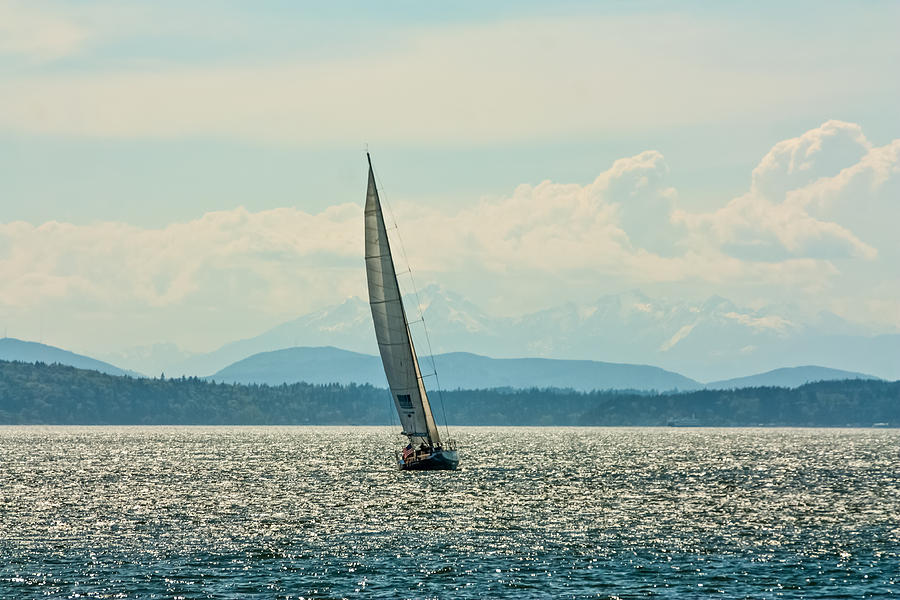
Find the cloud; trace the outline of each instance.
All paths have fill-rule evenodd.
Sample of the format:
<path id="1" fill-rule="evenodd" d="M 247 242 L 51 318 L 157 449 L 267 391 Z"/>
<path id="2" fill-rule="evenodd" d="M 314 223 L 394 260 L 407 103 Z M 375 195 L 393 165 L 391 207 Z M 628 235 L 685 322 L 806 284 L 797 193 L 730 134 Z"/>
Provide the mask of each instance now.
<path id="1" fill-rule="evenodd" d="M 789 192 L 786 196 L 786 203 L 800 208 L 815 218 L 839 223 L 858 234 L 889 257 L 900 257 L 896 240 L 896 224 L 900 218 L 900 138 L 882 147 L 871 147 L 859 161 L 849 165 L 833 176 L 823 177 L 808 185 Z"/>
<path id="2" fill-rule="evenodd" d="M 597 272 L 616 276 L 628 281 L 647 281 L 682 277 L 690 268 L 683 259 L 667 258 L 650 250 L 658 241 L 670 238 L 673 230 L 668 220 L 676 192 L 664 181 L 669 170 L 661 153 L 648 150 L 632 157 L 620 159 L 586 186 L 545 181 L 536 185 L 519 185 L 509 197 L 485 200 L 475 205 L 446 211 L 411 205 L 401 205 L 396 208 L 408 246 L 414 248 L 415 267 L 433 273 L 467 269 L 509 276 L 518 273 L 556 274 L 564 277 L 579 273 L 589 277 Z"/>
<path id="3" fill-rule="evenodd" d="M 176 306 L 191 302 L 203 302 L 220 307 L 251 307 L 266 312 L 279 312 L 296 308 L 299 299 L 322 302 L 329 294 L 341 293 L 342 281 L 328 281 L 327 273 L 346 257 L 356 257 L 360 246 L 351 232 L 351 216 L 358 216 L 355 206 L 336 206 L 315 216 L 293 209 L 280 209 L 251 214 L 243 209 L 210 213 L 195 221 L 173 224 L 161 229 L 143 229 L 120 223 L 102 223 L 82 226 L 53 222 L 36 227 L 25 223 L 12 223 L 0 226 L 3 252 L 0 261 L 3 283 L 0 287 L 0 305 L 13 306 L 50 305 L 59 300 L 73 300 L 111 311 L 126 305 L 153 308 Z M 304 259 L 315 259 L 316 265 L 304 264 Z M 358 285 L 343 292 L 358 291 Z"/>
<path id="4" fill-rule="evenodd" d="M 878 316 L 856 314 L 857 320 L 895 318 L 900 282 L 896 271 L 894 230 L 900 216 L 897 192 L 900 175 L 900 139 L 882 147 L 871 147 L 855 126 L 830 122 L 795 139 L 777 144 L 756 169 L 752 189 L 713 212 L 692 214 L 678 207 L 678 195 L 667 182 L 669 169 L 661 153 L 652 150 L 618 160 L 586 185 L 545 182 L 518 186 L 507 196 L 446 208 L 404 203 L 394 206 L 404 239 L 393 238 L 395 253 L 403 265 L 402 241 L 421 285 L 434 280 L 454 287 L 485 305 L 484 290 L 492 288 L 506 310 L 530 309 L 628 287 L 681 285 L 731 296 L 776 299 L 806 297 L 815 308 L 829 307 L 852 319 L 854 307 L 880 307 Z M 17 222 L 0 225 L 0 314 L 50 311 L 74 323 L 108 323 L 111 318 L 143 323 L 145 341 L 195 336 L 195 344 L 212 338 L 221 343 L 235 338 L 235 328 L 246 334 L 352 295 L 364 296 L 362 206 L 344 203 L 314 215 L 291 207 L 251 213 L 243 208 L 209 213 L 195 220 L 151 230 L 120 223 L 74 224 L 50 222 L 38 226 Z"/>
<path id="5" fill-rule="evenodd" d="M 277 58 L 246 56 L 239 62 L 173 60 L 158 56 L 87 62 L 88 68 L 47 71 L 25 70 L 10 79 L 0 99 L 0 130 L 23 133 L 110 138 L 174 138 L 203 136 L 310 144 L 375 142 L 486 143 L 542 140 L 609 132 L 631 132 L 716 122 L 738 115 L 796 114 L 809 104 L 845 94 L 889 96 L 895 84 L 886 78 L 873 79 L 837 60 L 828 78 L 784 59 L 782 53 L 792 51 L 798 40 L 784 34 L 760 49 L 757 39 L 740 24 L 724 20 L 679 17 L 671 14 L 618 15 L 513 20 L 441 27 L 393 27 L 378 36 L 392 41 L 349 50 L 324 44 L 319 54 L 284 51 Z M 893 50 L 863 46 L 855 50 L 875 61 L 890 61 Z M 711 58 L 721 49 L 741 58 L 728 65 Z M 241 37 L 252 48 L 254 38 L 244 31 Z M 173 20 L 155 16 L 153 22 L 164 25 Z M 60 49 L 78 47 L 74 40 Z"/>
<path id="6" fill-rule="evenodd" d="M 794 257 L 808 257 L 820 259 L 832 259 L 848 257 L 872 259 L 877 256 L 877 250 L 857 237 L 854 233 L 836 223 L 816 219 L 799 207 L 781 202 L 772 202 L 765 198 L 749 193 L 734 199 L 725 207 L 713 213 L 695 215 L 679 212 L 675 215 L 676 222 L 686 225 L 693 238 L 693 243 L 711 244 L 728 254 L 744 260 L 775 262 Z"/>
<path id="7" fill-rule="evenodd" d="M 4 0 L 0 5 L 0 55 L 18 55 L 31 60 L 48 61 L 71 55 L 83 46 L 89 35 L 87 30 L 71 20 L 54 14 L 50 11 L 37 7 L 35 2 Z"/>
<path id="8" fill-rule="evenodd" d="M 612 285 L 641 285 L 678 282 L 742 286 L 793 285 L 806 290 L 821 290 L 837 271 L 829 261 L 829 246 L 847 235 L 855 257 L 871 258 L 874 251 L 836 223 L 820 222 L 804 214 L 770 210 L 769 205 L 753 204 L 754 214 L 746 215 L 743 196 L 729 204 L 725 213 L 689 215 L 677 208 L 677 192 L 667 184 L 668 165 L 660 152 L 649 151 L 617 161 L 587 186 L 549 182 L 519 186 L 510 197 L 485 201 L 476 206 L 448 212 L 405 206 L 397 207 L 407 244 L 415 248 L 416 267 L 434 274 L 463 269 L 491 272 L 502 278 L 525 272 L 536 278 L 558 278 L 571 282 L 583 279 L 596 289 L 598 279 Z M 744 230 L 737 232 L 748 246 L 778 245 L 780 252 L 763 260 L 734 251 L 735 238 L 728 236 L 741 226 Z M 843 247 L 836 255 L 846 256 Z M 729 219 L 742 221 L 736 226 Z"/>
<path id="9" fill-rule="evenodd" d="M 314 215 L 290 207 L 253 213 L 241 209 L 209 213 L 193 221 L 151 230 L 120 223 L 100 223 L 80 226 L 52 221 L 38 226 L 19 222 L 0 225 L 0 305 L 9 308 L 76 306 L 111 312 L 126 306 L 161 312 L 201 306 L 233 315 L 248 312 L 289 317 L 349 295 L 364 295 L 361 207 L 347 203 Z M 448 212 L 421 205 L 395 206 L 414 268 L 425 276 L 440 280 L 447 274 L 467 273 L 472 282 L 489 278 L 532 276 L 538 289 L 549 274 L 612 273 L 637 279 L 682 276 L 689 262 L 681 258 L 678 266 L 635 245 L 621 225 L 645 204 L 669 205 L 672 191 L 664 184 L 667 170 L 661 153 L 646 152 L 616 162 L 587 186 L 549 182 L 518 186 L 509 197 L 485 201 Z M 541 289 L 530 300 L 546 297 L 547 289 Z"/>
<path id="10" fill-rule="evenodd" d="M 873 261 L 881 251 L 892 249 L 878 222 L 890 222 L 900 216 L 900 207 L 892 190 L 897 186 L 899 140 L 878 148 L 873 147 L 866 139 L 858 125 L 836 121 L 829 121 L 799 137 L 777 143 L 753 171 L 753 182 L 750 190 L 712 213 L 691 214 L 679 209 L 674 215 L 675 222 L 685 225 L 696 243 L 702 240 L 719 248 L 728 254 L 747 260 L 776 261 L 791 257 L 807 257 L 819 259 L 860 258 Z"/>
<path id="11" fill-rule="evenodd" d="M 752 173 L 752 193 L 768 198 L 782 199 L 788 191 L 800 188 L 821 178 L 835 175 L 845 168 L 858 162 L 871 148 L 859 125 L 834 120 L 830 120 L 798 137 L 779 142 L 766 154 Z"/>

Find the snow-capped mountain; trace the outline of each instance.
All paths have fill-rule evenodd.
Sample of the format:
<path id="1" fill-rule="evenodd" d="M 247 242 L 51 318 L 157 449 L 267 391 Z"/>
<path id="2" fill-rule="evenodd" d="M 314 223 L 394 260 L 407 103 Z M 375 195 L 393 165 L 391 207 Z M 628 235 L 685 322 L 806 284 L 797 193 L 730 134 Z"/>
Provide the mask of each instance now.
<path id="1" fill-rule="evenodd" d="M 900 378 L 900 335 L 869 336 L 864 330 L 829 313 L 807 316 L 795 306 L 771 306 L 756 310 L 741 307 L 718 295 L 701 302 L 652 298 L 638 291 L 604 296 L 587 305 L 566 304 L 517 317 L 491 316 L 465 298 L 438 286 L 428 286 L 415 297 L 405 298 L 414 339 L 420 354 L 434 353 L 473 352 L 498 358 L 542 357 L 656 365 L 701 381 L 726 379 L 779 368 L 812 364 L 867 373 L 890 379 Z M 369 354 L 377 354 L 369 307 L 361 298 L 349 298 L 340 304 L 299 317 L 252 338 L 233 342 L 210 354 L 196 356 L 169 366 L 165 373 L 209 375 L 234 362 L 256 353 L 298 346 L 332 346 Z M 426 339 L 415 306 L 421 306 L 428 333 Z"/>

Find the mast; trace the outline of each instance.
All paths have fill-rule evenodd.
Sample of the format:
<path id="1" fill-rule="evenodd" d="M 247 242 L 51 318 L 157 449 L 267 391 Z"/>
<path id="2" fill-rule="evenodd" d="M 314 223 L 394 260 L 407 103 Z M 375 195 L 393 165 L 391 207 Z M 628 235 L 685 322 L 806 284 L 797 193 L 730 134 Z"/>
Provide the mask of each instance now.
<path id="1" fill-rule="evenodd" d="M 389 386 L 405 434 L 413 444 L 425 443 L 431 445 L 439 444 L 441 440 L 430 406 L 411 336 L 405 310 L 403 305 L 370 158 L 367 152 L 369 169 L 365 214 L 365 255 L 369 297 L 376 337 Z"/>

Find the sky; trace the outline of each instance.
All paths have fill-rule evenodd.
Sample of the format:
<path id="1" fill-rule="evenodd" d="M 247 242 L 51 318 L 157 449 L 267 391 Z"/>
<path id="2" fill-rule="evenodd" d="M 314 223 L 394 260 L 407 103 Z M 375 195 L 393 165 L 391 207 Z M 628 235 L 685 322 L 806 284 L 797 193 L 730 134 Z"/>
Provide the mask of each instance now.
<path id="1" fill-rule="evenodd" d="M 169 341 L 191 352 L 207 351 L 365 291 L 362 218 L 368 149 L 418 285 L 442 284 L 495 314 L 516 314 L 638 288 L 651 296 L 697 299 L 716 294 L 750 307 L 789 302 L 812 314 L 828 310 L 875 333 L 900 332 L 900 252 L 895 233 L 900 217 L 900 3 L 538 2 L 359 2 L 60 2 L 0 0 L 0 324 L 8 335 L 95 354 Z"/>

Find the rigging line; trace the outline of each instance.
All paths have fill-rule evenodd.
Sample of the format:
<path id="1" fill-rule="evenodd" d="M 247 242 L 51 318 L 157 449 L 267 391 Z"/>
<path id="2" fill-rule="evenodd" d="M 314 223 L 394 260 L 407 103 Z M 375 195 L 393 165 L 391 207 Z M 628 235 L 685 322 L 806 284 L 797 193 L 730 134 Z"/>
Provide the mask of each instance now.
<path id="1" fill-rule="evenodd" d="M 437 373 L 433 350 L 421 306 L 421 302 L 410 264 L 391 204 L 387 201 L 381 202 L 383 193 L 386 191 L 380 176 L 375 168 L 371 167 L 376 183 L 381 182 L 381 192 L 378 196 L 380 204 L 386 204 L 392 221 L 396 239 L 399 243 L 400 249 L 408 270 L 410 282 L 416 299 L 416 305 L 417 311 L 422 322 L 429 354 L 435 376 L 435 381 L 436 389 L 441 408 L 446 433 L 449 439 L 449 424 L 446 417 L 445 406 L 443 399 L 443 393 Z"/>
<path id="2" fill-rule="evenodd" d="M 447 418 L 446 419 L 445 404 L 443 398 L 443 391 L 441 386 L 435 361 L 426 324 L 425 323 L 424 314 L 422 314 L 423 329 L 424 329 L 432 365 L 433 374 L 435 379 L 436 390 L 440 404 L 446 432 L 448 439 L 450 438 L 449 425 Z"/>

